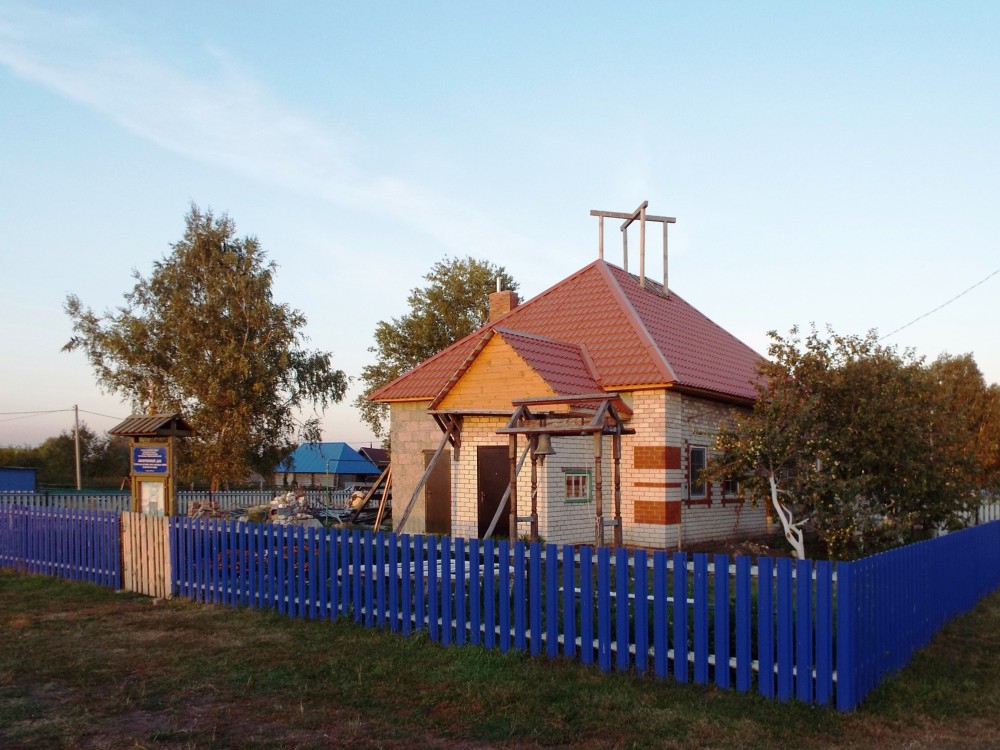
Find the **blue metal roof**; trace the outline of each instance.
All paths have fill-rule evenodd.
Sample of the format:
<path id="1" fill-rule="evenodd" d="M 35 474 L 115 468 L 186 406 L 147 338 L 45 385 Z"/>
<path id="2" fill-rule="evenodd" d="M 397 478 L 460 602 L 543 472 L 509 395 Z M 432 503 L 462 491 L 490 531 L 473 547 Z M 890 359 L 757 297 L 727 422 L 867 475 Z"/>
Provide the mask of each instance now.
<path id="1" fill-rule="evenodd" d="M 362 456 L 344 442 L 325 442 L 323 443 L 308 443 L 300 445 L 291 455 L 280 463 L 277 470 L 281 472 L 320 474 L 324 473 L 337 474 L 377 475 L 381 472 L 376 465 Z"/>

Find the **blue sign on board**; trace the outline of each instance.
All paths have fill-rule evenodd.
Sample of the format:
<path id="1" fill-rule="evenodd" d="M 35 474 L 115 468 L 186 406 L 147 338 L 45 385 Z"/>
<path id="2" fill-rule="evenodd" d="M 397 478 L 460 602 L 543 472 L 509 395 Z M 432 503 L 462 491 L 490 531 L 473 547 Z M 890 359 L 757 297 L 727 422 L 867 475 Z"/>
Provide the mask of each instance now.
<path id="1" fill-rule="evenodd" d="M 133 446 L 132 451 L 132 474 L 166 474 L 168 470 L 167 451 L 167 446 Z"/>

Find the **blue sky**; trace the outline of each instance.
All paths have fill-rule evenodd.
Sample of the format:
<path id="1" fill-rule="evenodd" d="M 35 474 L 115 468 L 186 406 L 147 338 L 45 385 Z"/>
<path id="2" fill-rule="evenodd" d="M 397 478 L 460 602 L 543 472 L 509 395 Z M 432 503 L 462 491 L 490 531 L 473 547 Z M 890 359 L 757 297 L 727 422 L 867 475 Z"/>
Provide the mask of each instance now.
<path id="1" fill-rule="evenodd" d="M 334 4 L 1 2 L 0 12 L 0 251 L 2 258 L 0 405 L 0 444 L 35 444 L 72 426 L 72 405 L 99 432 L 130 412 L 119 399 L 99 392 L 83 354 L 59 351 L 72 332 L 62 306 L 68 292 L 100 311 L 118 305 L 135 269 L 145 274 L 181 235 L 189 204 L 229 213 L 241 234 L 255 234 L 278 266 L 275 294 L 307 315 L 309 346 L 333 352 L 335 365 L 354 377 L 368 361 L 376 322 L 406 313 L 406 295 L 438 259 L 469 254 L 504 265 L 521 283 L 522 297 L 532 297 L 597 257 L 597 225 L 589 210 L 629 211 L 648 199 L 651 212 L 678 217 L 670 236 L 670 285 L 675 292 L 762 353 L 770 330 L 827 323 L 840 333 L 891 332 L 985 280 L 959 299 L 885 339 L 929 357 L 972 352 L 989 382 L 1000 381 L 1000 243 L 997 230 L 1000 182 L 1000 5 L 993 3 L 549 3 Z M 364 445 L 373 439 L 348 403 L 357 389 L 324 416 L 325 438 Z M 652 233 L 647 272 L 660 277 L 659 237 Z M 607 258 L 620 264 L 619 232 L 607 229 Z"/>

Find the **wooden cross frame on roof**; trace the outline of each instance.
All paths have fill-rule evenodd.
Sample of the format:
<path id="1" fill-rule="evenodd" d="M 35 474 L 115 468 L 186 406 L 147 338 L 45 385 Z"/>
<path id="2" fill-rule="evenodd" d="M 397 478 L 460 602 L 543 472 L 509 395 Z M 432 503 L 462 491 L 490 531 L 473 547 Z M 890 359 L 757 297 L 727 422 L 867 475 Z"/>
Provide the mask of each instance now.
<path id="1" fill-rule="evenodd" d="M 516 541 L 518 522 L 531 522 L 531 541 L 538 540 L 537 483 L 537 454 L 539 438 L 543 436 L 592 436 L 594 448 L 595 546 L 603 546 L 605 525 L 614 526 L 614 546 L 622 546 L 621 499 L 621 435 L 636 433 L 634 429 L 625 427 L 619 412 L 631 412 L 616 392 L 567 396 L 530 398 L 512 400 L 515 410 L 506 427 L 498 429 L 496 433 L 509 435 L 510 484 L 509 491 L 511 541 Z M 521 517 L 517 516 L 517 435 L 527 436 L 532 461 L 531 482 L 531 511 L 529 516 Z M 614 515 L 613 520 L 605 521 L 603 511 L 603 438 L 606 434 L 613 437 Z M 541 407 L 545 406 L 561 408 L 534 412 L 528 407 Z"/>
<path id="2" fill-rule="evenodd" d="M 623 270 L 628 271 L 628 253 L 627 230 L 630 225 L 636 221 L 640 223 L 639 281 L 641 286 L 646 287 L 645 264 L 645 225 L 647 221 L 662 223 L 663 241 L 663 294 L 669 296 L 668 283 L 668 225 L 677 222 L 675 217 L 653 215 L 645 213 L 649 202 L 644 200 L 637 209 L 631 213 L 591 210 L 589 215 L 599 217 L 599 258 L 604 259 L 604 218 L 625 219 L 621 227 L 623 246 Z"/>

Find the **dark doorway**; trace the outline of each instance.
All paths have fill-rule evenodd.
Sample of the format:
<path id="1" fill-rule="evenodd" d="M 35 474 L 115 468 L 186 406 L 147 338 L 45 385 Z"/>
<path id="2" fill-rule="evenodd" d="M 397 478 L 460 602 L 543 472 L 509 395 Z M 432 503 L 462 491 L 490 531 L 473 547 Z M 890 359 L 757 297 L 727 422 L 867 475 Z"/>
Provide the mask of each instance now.
<path id="1" fill-rule="evenodd" d="M 444 450 L 424 486 L 425 510 L 425 527 L 427 533 L 451 535 L 451 457 L 450 450 Z M 424 451 L 424 465 L 426 469 L 434 455 L 435 451 Z"/>
<path id="2" fill-rule="evenodd" d="M 509 483 L 510 466 L 507 446 L 478 446 L 477 453 L 478 464 L 477 469 L 478 513 L 479 538 L 484 537 L 494 517 Z M 494 530 L 493 538 L 506 538 L 510 536 L 509 505 L 500 518 Z"/>

